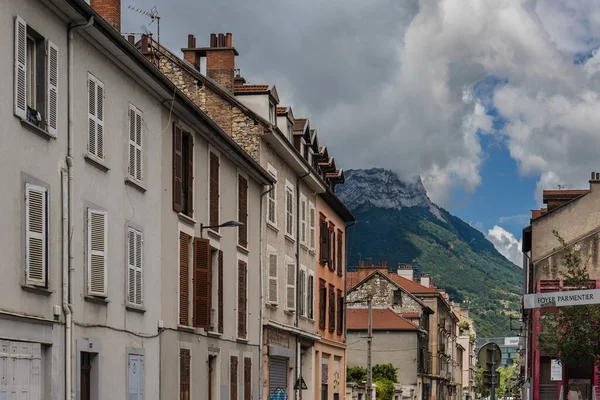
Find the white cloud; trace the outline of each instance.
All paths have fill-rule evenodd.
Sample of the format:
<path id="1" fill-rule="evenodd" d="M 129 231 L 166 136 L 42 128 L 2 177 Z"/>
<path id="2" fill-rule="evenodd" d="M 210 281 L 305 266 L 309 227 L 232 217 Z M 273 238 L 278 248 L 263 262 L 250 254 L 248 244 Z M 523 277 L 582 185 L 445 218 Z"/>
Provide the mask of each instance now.
<path id="1" fill-rule="evenodd" d="M 503 256 L 516 265 L 522 268 L 522 253 L 521 251 L 522 241 L 517 241 L 514 235 L 496 224 L 493 228 L 488 230 L 487 238 Z"/>
<path id="2" fill-rule="evenodd" d="M 518 214 L 520 215 L 502 216 L 498 218 L 498 223 L 501 224 L 510 223 L 524 226 L 529 224 L 530 219 L 530 215 L 528 214 Z"/>

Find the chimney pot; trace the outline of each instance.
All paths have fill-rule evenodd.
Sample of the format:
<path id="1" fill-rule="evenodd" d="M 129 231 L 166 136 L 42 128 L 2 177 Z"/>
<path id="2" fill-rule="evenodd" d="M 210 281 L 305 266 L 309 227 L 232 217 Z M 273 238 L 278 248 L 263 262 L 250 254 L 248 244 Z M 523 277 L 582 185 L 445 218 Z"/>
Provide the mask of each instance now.
<path id="1" fill-rule="evenodd" d="M 223 33 L 219 33 L 218 36 L 218 47 L 225 47 L 225 42 L 224 35 Z"/>
<path id="2" fill-rule="evenodd" d="M 226 33 L 225 38 L 225 47 L 233 47 L 232 40 L 232 33 Z"/>
<path id="3" fill-rule="evenodd" d="M 128 40 L 130 44 L 135 45 L 135 36 L 133 35 L 128 35 Z"/>
<path id="4" fill-rule="evenodd" d="M 591 172 L 591 180 L 594 180 L 595 178 L 595 172 Z"/>
<path id="5" fill-rule="evenodd" d="M 195 48 L 195 44 L 194 46 L 195 39 L 193 34 L 188 34 L 188 48 Z"/>
<path id="6" fill-rule="evenodd" d="M 210 47 L 217 47 L 217 37 L 215 33 L 211 33 L 210 36 Z"/>
<path id="7" fill-rule="evenodd" d="M 121 0 L 90 0 L 90 6 L 105 20 L 116 30 L 120 33 L 121 29 Z"/>

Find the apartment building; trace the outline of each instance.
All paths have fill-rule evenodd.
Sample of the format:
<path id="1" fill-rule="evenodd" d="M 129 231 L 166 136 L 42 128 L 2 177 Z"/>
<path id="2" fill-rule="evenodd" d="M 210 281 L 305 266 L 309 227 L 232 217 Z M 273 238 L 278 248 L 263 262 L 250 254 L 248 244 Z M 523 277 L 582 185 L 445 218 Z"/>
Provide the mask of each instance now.
<path id="1" fill-rule="evenodd" d="M 459 319 L 457 344 L 464 348 L 462 360 L 462 398 L 464 400 L 469 400 L 474 398 L 476 356 L 476 327 L 475 323 L 470 316 L 470 311 L 468 307 L 464 305 L 455 305 L 454 310 Z"/>

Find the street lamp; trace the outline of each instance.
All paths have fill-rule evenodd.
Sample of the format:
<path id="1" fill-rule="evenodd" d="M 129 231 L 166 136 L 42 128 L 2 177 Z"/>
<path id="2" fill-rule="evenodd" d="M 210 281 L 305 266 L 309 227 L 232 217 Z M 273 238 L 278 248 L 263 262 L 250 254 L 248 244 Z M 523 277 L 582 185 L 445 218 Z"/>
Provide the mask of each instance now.
<path id="1" fill-rule="evenodd" d="M 207 226 L 203 226 L 205 225 L 201 224 L 201 236 L 202 238 L 202 233 L 204 229 L 224 228 L 225 227 L 238 227 L 244 225 L 242 222 L 236 221 L 228 221 L 219 225 Z"/>

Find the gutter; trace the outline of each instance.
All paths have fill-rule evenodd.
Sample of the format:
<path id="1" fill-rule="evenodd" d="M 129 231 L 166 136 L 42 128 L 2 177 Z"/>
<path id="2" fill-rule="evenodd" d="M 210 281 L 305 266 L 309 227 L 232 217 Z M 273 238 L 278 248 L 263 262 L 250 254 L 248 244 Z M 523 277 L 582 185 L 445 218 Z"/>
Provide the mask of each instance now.
<path id="1" fill-rule="evenodd" d="M 73 332 L 71 284 L 73 268 L 73 256 L 71 235 L 73 231 L 72 220 L 72 196 L 73 168 L 73 141 L 74 133 L 73 108 L 74 102 L 72 78 L 73 68 L 73 49 L 74 31 L 82 29 L 88 29 L 94 22 L 95 16 L 91 15 L 86 23 L 70 24 L 68 31 L 68 59 L 67 82 L 68 90 L 67 94 L 68 112 L 67 156 L 66 158 L 67 170 L 61 169 L 63 207 L 62 208 L 62 276 L 62 306 L 65 318 L 65 400 L 69 400 L 73 397 L 72 388 L 73 375 L 72 360 L 73 356 L 72 351 Z"/>

